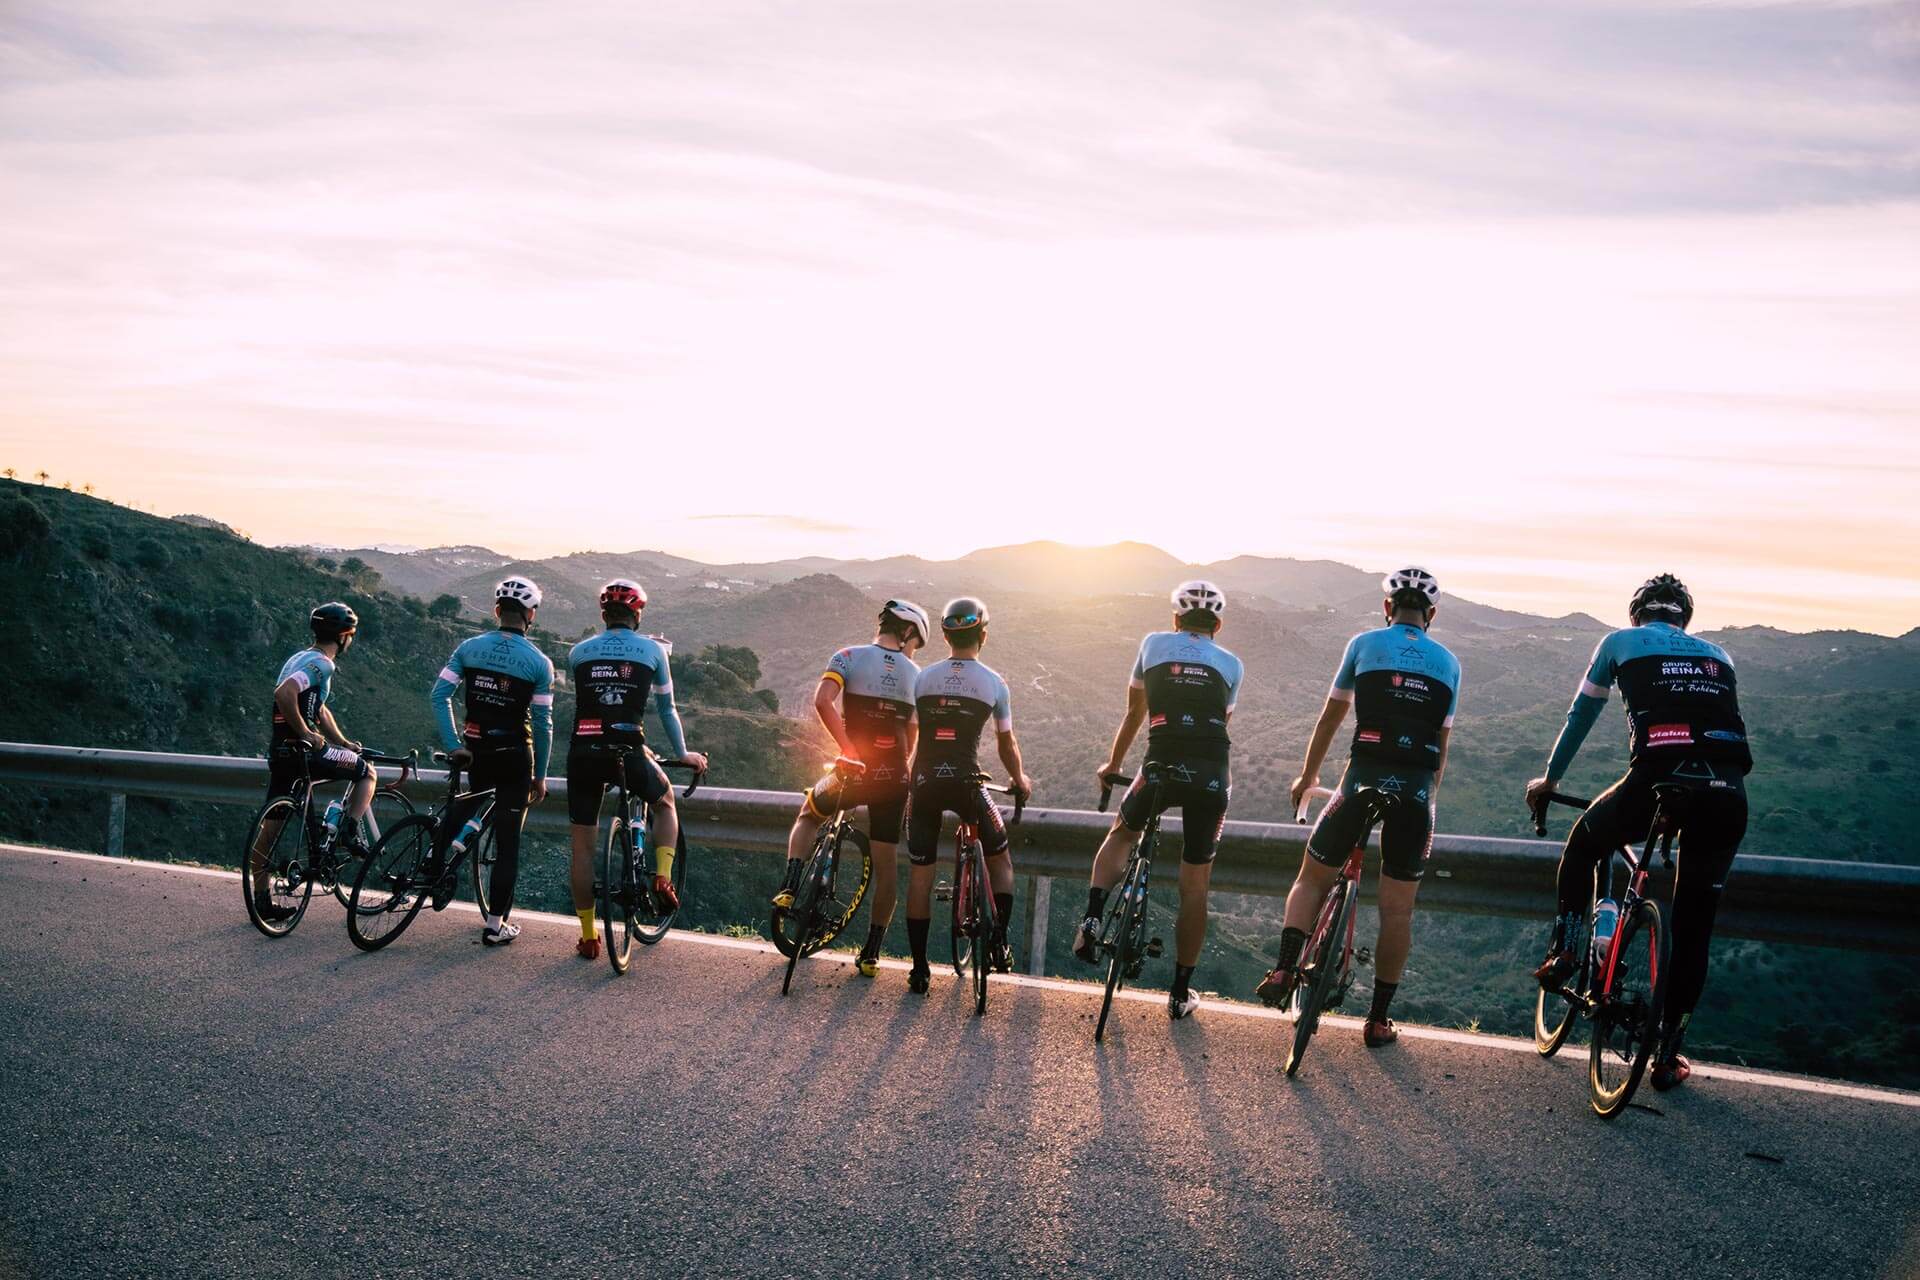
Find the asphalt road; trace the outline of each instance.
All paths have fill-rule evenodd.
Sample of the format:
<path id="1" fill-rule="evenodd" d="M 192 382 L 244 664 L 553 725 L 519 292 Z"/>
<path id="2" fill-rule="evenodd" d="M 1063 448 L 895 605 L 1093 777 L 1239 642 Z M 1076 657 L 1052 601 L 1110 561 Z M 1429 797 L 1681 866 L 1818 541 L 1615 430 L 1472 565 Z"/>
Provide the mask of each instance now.
<path id="1" fill-rule="evenodd" d="M 1171 1027 L 1159 1002 L 1124 1003 L 1105 1047 L 1090 1042 L 1096 990 L 995 982 L 986 1018 L 972 1019 L 950 975 L 915 1000 L 897 969 L 869 982 L 835 959 L 807 963 L 784 1001 L 774 955 L 744 944 L 675 938 L 641 956 L 626 978 L 572 956 L 573 925 L 535 920 L 511 949 L 481 949 L 471 913 L 430 914 L 383 954 L 353 952 L 337 904 L 318 901 L 293 938 L 267 941 L 247 925 L 234 879 L 172 868 L 0 849 L 0 1276 L 974 1276 L 1835 1277 L 1920 1275 L 1920 1108 L 1898 1099 L 1822 1095 L 1723 1077 L 1700 1081 L 1607 1125 L 1584 1108 L 1583 1055 L 1549 1065 L 1495 1042 L 1420 1038 L 1368 1053 L 1350 1025 L 1325 1030 L 1296 1081 L 1278 1073 L 1280 1022 L 1216 1007 Z"/>

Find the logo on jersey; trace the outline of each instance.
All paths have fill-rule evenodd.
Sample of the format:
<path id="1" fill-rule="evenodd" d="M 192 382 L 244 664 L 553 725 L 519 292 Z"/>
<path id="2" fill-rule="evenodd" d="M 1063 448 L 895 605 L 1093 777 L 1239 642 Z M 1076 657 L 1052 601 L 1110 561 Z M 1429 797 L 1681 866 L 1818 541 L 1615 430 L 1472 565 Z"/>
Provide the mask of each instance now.
<path id="1" fill-rule="evenodd" d="M 576 733 L 583 736 L 592 736 L 602 734 L 603 730 L 602 722 L 598 720 L 588 720 L 582 719 L 577 722 Z"/>
<path id="2" fill-rule="evenodd" d="M 1701 662 L 1701 668 L 1705 675 L 1709 677 L 1718 677 L 1719 673 L 1719 663 L 1710 660 Z"/>
<path id="3" fill-rule="evenodd" d="M 1361 729 L 1356 736 L 1357 741 L 1365 743 L 1378 744 L 1381 740 L 1381 732 L 1376 729 Z"/>
<path id="4" fill-rule="evenodd" d="M 936 728 L 935 737 L 937 741 L 952 741 L 957 740 L 957 730 L 946 727 Z"/>
<path id="5" fill-rule="evenodd" d="M 1694 740 L 1691 726 L 1684 724 L 1651 725 L 1647 732 L 1647 746 L 1652 747 L 1680 745 L 1691 745 Z"/>
<path id="6" fill-rule="evenodd" d="M 622 679 L 631 679 L 634 673 L 634 666 L 630 663 L 624 663 L 620 665 L 619 673 Z"/>

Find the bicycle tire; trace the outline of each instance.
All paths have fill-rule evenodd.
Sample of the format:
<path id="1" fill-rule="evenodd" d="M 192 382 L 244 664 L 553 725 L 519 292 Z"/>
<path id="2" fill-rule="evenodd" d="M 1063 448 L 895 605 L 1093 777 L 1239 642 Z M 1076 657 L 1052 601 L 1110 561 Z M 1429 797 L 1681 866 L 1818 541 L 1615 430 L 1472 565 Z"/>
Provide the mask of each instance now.
<path id="1" fill-rule="evenodd" d="M 1137 913 L 1129 909 L 1135 898 L 1135 889 L 1150 854 L 1149 836 L 1143 836 L 1129 860 L 1126 873 L 1109 902 L 1102 938 L 1109 960 L 1101 1009 L 1096 1022 L 1094 1037 L 1096 1043 L 1102 1042 L 1115 995 L 1124 988 L 1127 970 L 1132 963 L 1143 921 L 1137 918 L 1144 915 L 1144 895 L 1140 895 L 1142 909 Z"/>
<path id="2" fill-rule="evenodd" d="M 797 922 L 798 932 L 792 940 L 794 944 L 786 952 L 787 959 L 782 984 L 782 996 L 788 995 L 799 960 L 818 948 L 813 944 L 821 896 L 822 865 L 817 861 L 810 860 L 797 893 L 793 919 Z"/>
<path id="3" fill-rule="evenodd" d="M 353 887 L 347 910 L 347 927 L 350 940 L 362 951 L 378 951 L 397 939 L 413 921 L 429 897 L 432 886 L 420 883 L 419 868 L 434 847 L 436 821 L 428 815 L 415 814 L 390 827 L 362 866 Z"/>
<path id="4" fill-rule="evenodd" d="M 630 967 L 634 930 L 630 906 L 636 899 L 637 879 L 631 830 L 623 816 L 616 816 L 611 823 L 602 851 L 599 881 L 599 908 L 603 923 L 604 943 L 610 964 L 616 974 L 625 974 Z"/>
<path id="5" fill-rule="evenodd" d="M 976 841 L 969 847 L 969 859 L 974 869 L 975 909 L 971 914 L 971 965 L 976 1016 L 984 1015 L 987 1003 L 988 974 L 991 966 L 990 952 L 997 926 L 991 894 L 984 889 L 988 882 L 981 845 Z"/>
<path id="6" fill-rule="evenodd" d="M 859 878 L 850 897 L 843 899 L 830 893 L 823 901 L 822 908 L 828 903 L 834 904 L 833 909 L 825 915 L 806 953 L 810 955 L 831 945 L 851 922 L 863 902 L 872 878 L 872 862 L 871 843 L 867 834 L 849 824 L 844 829 L 840 847 L 835 856 L 833 878 L 836 882 L 848 868 L 847 853 L 849 844 L 859 852 Z"/>
<path id="7" fill-rule="evenodd" d="M 971 883 L 971 865 L 963 849 L 957 848 L 953 883 L 950 898 L 950 953 L 956 977 L 963 981 L 967 980 L 972 947 L 968 929 L 969 898 L 973 891 Z"/>
<path id="8" fill-rule="evenodd" d="M 1291 1077 L 1297 1073 L 1335 980 L 1336 952 L 1342 949 L 1349 914 L 1354 908 L 1355 885 L 1353 881 L 1343 878 L 1332 892 L 1338 896 L 1329 903 L 1331 910 L 1323 913 L 1324 928 L 1318 937 L 1309 939 L 1310 966 L 1313 971 L 1312 981 L 1306 985 L 1305 994 L 1298 997 L 1294 1036 L 1285 1065 L 1285 1074 Z"/>
<path id="9" fill-rule="evenodd" d="M 496 828 L 500 815 L 496 806 L 487 816 L 481 828 L 476 834 L 468 851 L 474 900 L 484 918 L 495 910 L 491 900 L 491 886 L 492 872 L 497 861 Z"/>
<path id="10" fill-rule="evenodd" d="M 368 812 L 358 823 L 360 839 L 370 851 L 384 833 L 400 820 L 415 813 L 414 807 L 404 794 L 394 788 L 381 788 L 375 790 Z M 349 903 L 353 881 L 357 878 L 365 857 L 351 856 L 337 861 L 334 872 L 333 893 L 344 908 Z"/>
<path id="11" fill-rule="evenodd" d="M 634 937 L 643 944 L 651 947 L 661 941 L 670 930 L 679 908 L 661 909 L 652 889 L 653 867 L 658 865 L 654 859 L 649 866 L 636 865 L 635 876 L 639 891 L 639 908 L 635 915 Z M 684 826 L 678 831 L 670 881 L 684 904 L 689 856 Z M 654 847 L 650 839 L 645 846 L 650 853 Z M 640 854 L 636 851 L 636 863 L 640 862 Z"/>
<path id="12" fill-rule="evenodd" d="M 1534 1040 L 1537 1053 L 1544 1059 L 1551 1059 L 1566 1042 L 1578 1017 L 1581 1006 L 1561 993 L 1542 987 L 1537 994 L 1534 1024 Z M 1581 933 L 1581 959 L 1577 968 L 1563 987 L 1581 997 L 1589 997 L 1592 968 L 1591 949 L 1592 910 L 1590 905 L 1587 917 L 1587 927 Z"/>
<path id="13" fill-rule="evenodd" d="M 1660 1030 L 1670 958 L 1670 941 L 1658 903 L 1644 899 L 1637 903 L 1630 919 L 1622 919 L 1623 934 L 1619 946 L 1620 964 L 1614 976 L 1615 991 L 1594 1010 L 1589 1064 L 1590 1105 L 1602 1119 L 1614 1119 L 1628 1106 L 1642 1079 Z M 1650 968 L 1642 986 L 1634 966 L 1636 962 Z M 1639 934 L 1647 936 L 1645 959 L 1639 957 Z"/>
<path id="14" fill-rule="evenodd" d="M 298 853 L 305 848 L 305 808 L 286 795 L 267 800 L 259 810 L 242 847 L 240 859 L 243 898 L 249 921 L 265 936 L 276 939 L 291 934 L 303 917 L 312 894 L 313 879 L 303 876 L 297 885 L 289 883 L 280 870 L 298 862 Z M 259 868 L 255 866 L 254 852 L 264 826 L 275 819 L 280 824 Z M 293 915 L 281 920 L 269 920 L 260 912 L 257 892 L 263 879 L 268 905 L 293 910 Z M 291 858 L 279 852 L 290 831 L 294 842 Z M 276 886 L 286 885 L 276 898 Z"/>

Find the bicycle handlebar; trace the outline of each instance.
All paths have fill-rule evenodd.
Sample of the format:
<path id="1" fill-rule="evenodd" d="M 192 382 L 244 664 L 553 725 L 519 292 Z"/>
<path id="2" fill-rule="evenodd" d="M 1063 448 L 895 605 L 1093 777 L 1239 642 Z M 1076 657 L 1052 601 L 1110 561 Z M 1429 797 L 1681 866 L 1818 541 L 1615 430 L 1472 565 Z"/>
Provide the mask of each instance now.
<path id="1" fill-rule="evenodd" d="M 705 779 L 706 769 L 697 767 L 684 759 L 671 759 L 661 758 L 656 761 L 663 768 L 685 769 L 692 772 L 694 776 L 689 781 L 682 795 L 691 796 Z"/>
<path id="2" fill-rule="evenodd" d="M 1314 786 L 1307 789 L 1304 795 L 1302 803 L 1296 812 L 1295 819 L 1296 824 L 1305 825 L 1309 809 L 1309 802 L 1315 798 L 1331 800 L 1338 794 L 1334 789 L 1322 786 Z"/>
<path id="3" fill-rule="evenodd" d="M 1530 806 L 1536 836 L 1546 836 L 1546 810 L 1549 805 L 1558 804 L 1584 811 L 1591 806 L 1591 800 L 1565 794 L 1550 790 L 1538 806 Z"/>
<path id="4" fill-rule="evenodd" d="M 1018 825 L 1021 821 L 1028 794 L 1011 786 L 1003 786 L 989 783 L 982 785 L 986 791 L 1013 796 L 1014 802 L 1014 814 L 1011 825 Z"/>
<path id="5" fill-rule="evenodd" d="M 1133 777 L 1116 773 L 1101 774 L 1101 798 L 1099 804 L 1099 812 L 1105 812 L 1108 806 L 1112 789 L 1117 786 L 1125 787 L 1132 785 Z"/>

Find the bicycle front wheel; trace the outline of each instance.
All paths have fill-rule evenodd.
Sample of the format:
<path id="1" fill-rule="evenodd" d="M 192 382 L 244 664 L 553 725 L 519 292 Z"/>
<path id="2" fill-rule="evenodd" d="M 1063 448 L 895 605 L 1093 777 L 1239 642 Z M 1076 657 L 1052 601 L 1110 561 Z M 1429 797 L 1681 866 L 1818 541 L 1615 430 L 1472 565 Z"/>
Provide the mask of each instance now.
<path id="1" fill-rule="evenodd" d="M 267 937 L 285 937 L 297 927 L 311 898 L 313 883 L 304 862 L 303 808 L 284 796 L 267 801 L 255 819 L 241 853 L 241 880 L 246 910 L 253 925 Z"/>
<path id="2" fill-rule="evenodd" d="M 353 887 L 346 912 L 349 938 L 357 948 L 369 952 L 383 948 L 404 932 L 424 905 L 432 886 L 421 882 L 422 869 L 432 852 L 436 822 L 428 816 L 415 814 L 391 826 L 362 865 Z"/>
<path id="3" fill-rule="evenodd" d="M 404 794 L 394 788 L 383 788 L 375 791 L 368 813 L 357 823 L 357 833 L 360 841 L 369 851 L 377 845 L 382 836 L 402 819 L 415 813 L 414 807 Z M 337 861 L 332 891 L 343 907 L 348 905 L 353 885 L 363 864 L 365 855 L 347 853 L 345 840 L 336 846 Z"/>
<path id="4" fill-rule="evenodd" d="M 1138 914 L 1132 908 L 1139 876 L 1140 862 L 1136 860 L 1130 863 L 1127 874 L 1110 899 L 1101 936 L 1102 944 L 1109 957 L 1104 995 L 1094 1034 L 1096 1042 L 1102 1041 L 1115 996 L 1124 986 L 1127 973 L 1134 960 L 1139 937 L 1144 931 L 1138 916 L 1144 914 L 1144 902 Z"/>
<path id="5" fill-rule="evenodd" d="M 974 901 L 978 894 L 978 886 L 974 883 L 973 866 L 967 848 L 963 846 L 957 853 L 951 898 L 950 945 L 952 962 L 956 977 L 964 981 L 968 978 L 968 967 L 975 949 L 972 934 L 972 920 L 977 909 Z"/>
<path id="6" fill-rule="evenodd" d="M 657 868 L 657 858 L 642 859 L 636 854 L 636 870 L 636 878 L 639 888 L 635 936 L 642 944 L 651 946 L 662 940 L 670 930 L 678 909 L 667 905 L 652 889 L 653 878 Z M 678 832 L 670 877 L 678 897 L 684 902 L 688 873 L 689 852 L 683 828 Z M 650 854 L 654 850 L 650 840 L 645 847 Z"/>
<path id="7" fill-rule="evenodd" d="M 1354 910 L 1355 885 L 1344 877 L 1336 886 L 1322 915 L 1320 927 L 1309 940 L 1305 952 L 1308 960 L 1301 973 L 1301 986 L 1296 993 L 1295 1030 L 1284 1072 L 1290 1077 L 1297 1073 L 1328 997 L 1337 980 L 1337 971 L 1342 965 L 1349 916 Z"/>
<path id="8" fill-rule="evenodd" d="M 1590 907 L 1586 927 L 1580 935 L 1580 961 L 1578 969 L 1570 976 L 1561 991 L 1550 991 L 1542 987 L 1537 995 L 1534 1025 L 1534 1039 L 1537 1052 L 1544 1058 L 1552 1058 L 1568 1038 L 1589 990 L 1592 967 L 1590 937 L 1592 915 Z"/>
<path id="9" fill-rule="evenodd" d="M 792 931 L 791 945 L 786 951 L 787 961 L 783 977 L 782 995 L 788 994 L 799 959 L 816 951 L 820 944 L 817 938 L 824 887 L 824 868 L 819 860 L 809 862 L 797 893 L 795 905 L 790 918 Z"/>
<path id="10" fill-rule="evenodd" d="M 1622 919 L 1617 961 L 1608 993 L 1601 997 L 1594 1013 L 1589 1075 L 1591 1108 L 1604 1119 L 1614 1118 L 1628 1105 L 1641 1080 L 1661 1031 L 1670 948 L 1670 942 L 1658 904 L 1642 899 L 1629 919 Z"/>
<path id="11" fill-rule="evenodd" d="M 597 887 L 599 912 L 602 920 L 605 948 L 615 974 L 624 974 L 629 967 L 636 928 L 634 914 L 640 891 L 631 830 L 623 816 L 616 816 L 612 822 L 601 854 Z"/>
<path id="12" fill-rule="evenodd" d="M 497 809 L 475 836 L 470 851 L 471 876 L 474 899 L 483 917 L 494 913 L 496 909 L 492 901 L 492 876 L 497 860 L 496 829 L 500 816 Z"/>
<path id="13" fill-rule="evenodd" d="M 971 914 L 972 931 L 970 960 L 975 1003 L 974 1016 L 984 1015 L 987 1003 L 987 979 L 991 964 L 991 954 L 998 924 L 992 898 L 987 889 L 988 882 L 979 845 L 975 844 L 971 850 L 974 869 L 975 908 Z"/>

